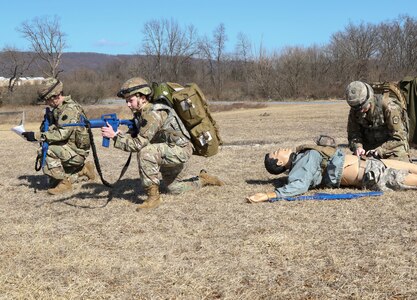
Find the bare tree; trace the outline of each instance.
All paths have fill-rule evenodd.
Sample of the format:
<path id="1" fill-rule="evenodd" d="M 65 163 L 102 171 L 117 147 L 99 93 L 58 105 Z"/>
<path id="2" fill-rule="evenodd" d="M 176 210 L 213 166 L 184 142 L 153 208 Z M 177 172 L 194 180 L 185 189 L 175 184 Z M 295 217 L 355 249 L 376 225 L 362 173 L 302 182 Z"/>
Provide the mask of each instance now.
<path id="1" fill-rule="evenodd" d="M 31 44 L 31 50 L 36 53 L 40 61 L 44 64 L 46 64 L 46 68 L 40 64 L 38 64 L 45 76 L 56 78 L 61 71 L 59 68 L 63 51 L 66 47 L 65 35 L 61 29 L 59 18 L 55 16 L 54 18 L 47 17 L 43 18 L 35 18 L 31 21 L 24 21 L 17 30 L 22 33 L 23 37 L 27 39 Z"/>
<path id="2" fill-rule="evenodd" d="M 237 42 L 235 47 L 236 61 L 238 62 L 238 66 L 241 70 L 240 75 L 241 73 L 241 78 L 237 78 L 244 82 L 243 90 L 245 94 L 248 94 L 249 88 L 249 69 L 251 65 L 252 55 L 252 47 L 251 43 L 249 39 L 243 32 L 239 32 L 237 36 Z"/>
<path id="3" fill-rule="evenodd" d="M 271 56 L 267 52 L 261 43 L 257 55 L 254 62 L 249 74 L 251 85 L 254 88 L 249 90 L 252 96 L 258 98 L 260 97 L 268 100 L 276 97 L 280 98 L 279 89 L 276 88 L 276 79 L 275 64 L 277 60 L 275 54 Z"/>
<path id="4" fill-rule="evenodd" d="M 399 19 L 402 25 L 403 31 L 403 39 L 404 45 L 404 56 L 403 65 L 404 69 L 408 72 L 415 72 L 417 68 L 417 21 L 409 16 L 405 16 Z"/>
<path id="5" fill-rule="evenodd" d="M 305 84 L 306 80 L 305 78 L 307 65 L 306 60 L 306 56 L 305 52 L 302 48 L 298 47 L 288 47 L 283 50 L 280 59 L 280 70 L 283 72 L 279 72 L 280 76 L 280 82 L 286 84 L 282 88 L 283 91 L 285 91 L 286 96 L 299 97 L 301 92 L 301 87 Z"/>
<path id="6" fill-rule="evenodd" d="M 338 32 L 332 35 L 330 44 L 330 48 L 334 58 L 339 67 L 340 75 L 345 74 L 346 77 L 352 77 L 358 80 L 362 79 L 367 80 L 369 73 L 370 61 L 374 58 L 377 53 L 378 35 L 375 25 L 362 23 L 356 26 L 351 23 L 346 27 L 344 31 Z"/>
<path id="7" fill-rule="evenodd" d="M 164 33 L 165 31 L 164 26 L 165 26 L 164 22 L 156 20 L 152 20 L 145 23 L 143 31 L 143 43 L 142 49 L 143 53 L 147 56 L 147 61 L 151 63 L 144 68 L 149 74 L 144 74 L 145 77 L 152 78 L 161 81 L 163 76 L 162 59 L 165 40 Z"/>
<path id="8" fill-rule="evenodd" d="M 2 51 L 0 61 L 0 69 L 4 75 L 9 78 L 8 91 L 12 93 L 14 90 L 19 78 L 25 75 L 28 71 L 35 57 L 29 53 L 20 51 L 13 47 L 6 46 Z"/>
<path id="9" fill-rule="evenodd" d="M 415 70 L 415 64 L 416 60 L 415 56 L 416 38 L 416 27 L 415 22 L 408 17 L 401 17 L 391 22 L 382 23 L 378 25 L 379 42 L 378 45 L 379 56 L 377 62 L 377 72 L 381 80 L 395 80 L 396 77 L 406 74 L 411 70 Z"/>
<path id="10" fill-rule="evenodd" d="M 227 40 L 227 36 L 225 31 L 225 27 L 223 23 L 222 23 L 214 30 L 212 39 L 210 40 L 206 37 L 202 38 L 199 43 L 200 53 L 207 63 L 209 67 L 210 79 L 213 87 L 215 91 L 215 95 L 218 100 L 221 96 L 224 83 L 224 63 L 226 58 L 224 53 L 225 49 L 225 43 Z"/>
<path id="11" fill-rule="evenodd" d="M 153 20 L 145 23 L 143 31 L 142 51 L 146 56 L 147 60 L 151 64 L 144 65 L 142 69 L 147 71 L 146 77 L 162 81 L 167 79 L 176 81 L 180 80 L 181 70 L 198 51 L 197 42 L 198 41 L 196 28 L 192 25 L 188 26 L 183 29 L 174 19 L 169 20 L 165 19 Z"/>
<path id="12" fill-rule="evenodd" d="M 166 47 L 164 53 L 166 54 L 168 62 L 168 67 L 170 70 L 171 76 L 173 76 L 174 80 L 178 80 L 180 71 L 182 66 L 189 61 L 192 57 L 198 53 L 197 41 L 198 41 L 196 28 L 192 25 L 189 26 L 184 29 L 185 30 L 181 29 L 177 22 L 171 19 L 169 22 L 165 19 L 165 28 L 167 37 L 166 42 Z"/>
<path id="13" fill-rule="evenodd" d="M 379 55 L 376 66 L 378 74 L 378 80 L 392 80 L 389 75 L 396 73 L 400 71 L 401 65 L 402 56 L 401 51 L 402 45 L 398 45 L 401 39 L 402 33 L 401 25 L 397 22 L 390 23 L 392 24 L 383 23 L 378 26 L 379 41 L 378 46 L 379 51 Z"/>
<path id="14" fill-rule="evenodd" d="M 389 23 L 383 23 L 378 26 L 379 40 L 379 49 L 380 53 L 379 64 L 384 73 L 386 80 L 395 80 L 396 77 L 412 74 L 417 68 L 417 21 L 408 16 L 400 16 L 399 18 Z"/>

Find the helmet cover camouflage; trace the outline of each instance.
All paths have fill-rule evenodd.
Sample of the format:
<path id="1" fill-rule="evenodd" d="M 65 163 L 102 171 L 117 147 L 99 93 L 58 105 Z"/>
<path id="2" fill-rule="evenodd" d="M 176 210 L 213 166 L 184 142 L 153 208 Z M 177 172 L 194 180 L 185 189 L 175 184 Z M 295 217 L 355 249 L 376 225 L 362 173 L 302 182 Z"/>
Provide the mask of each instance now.
<path id="1" fill-rule="evenodd" d="M 346 98 L 347 102 L 351 107 L 355 109 L 359 109 L 365 105 L 369 100 L 373 98 L 374 94 L 374 92 L 372 88 L 369 84 L 359 81 L 353 81 L 347 86 L 346 91 Z"/>
<path id="2" fill-rule="evenodd" d="M 152 90 L 147 82 L 147 81 L 140 77 L 135 77 L 128 80 L 122 85 L 120 90 L 117 95 L 118 97 L 123 98 L 124 98 L 140 93 L 144 95 L 150 95 L 152 92 Z"/>
<path id="3" fill-rule="evenodd" d="M 38 89 L 38 101 L 43 101 L 48 99 L 52 97 L 53 96 L 59 95 L 63 90 L 63 83 L 57 79 L 55 78 L 45 78 L 47 79 L 43 80 L 39 88 Z"/>

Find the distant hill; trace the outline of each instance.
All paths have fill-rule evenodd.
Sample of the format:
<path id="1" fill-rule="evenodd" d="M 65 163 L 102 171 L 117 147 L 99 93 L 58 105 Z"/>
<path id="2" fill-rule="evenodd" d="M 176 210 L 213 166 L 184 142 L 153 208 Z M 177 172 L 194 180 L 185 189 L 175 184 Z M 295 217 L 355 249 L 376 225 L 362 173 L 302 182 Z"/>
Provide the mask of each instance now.
<path id="1" fill-rule="evenodd" d="M 127 60 L 135 55 L 112 55 L 96 53 L 78 52 L 67 52 L 62 55 L 61 69 L 65 72 L 70 72 L 76 69 L 80 68 L 84 68 L 88 69 L 97 70 L 104 68 L 105 66 L 113 61 L 122 60 Z"/>
<path id="2" fill-rule="evenodd" d="M 68 73 L 72 71 L 80 68 L 84 68 L 94 70 L 100 70 L 113 61 L 122 60 L 127 60 L 135 56 L 133 55 L 112 55 L 97 53 L 75 52 L 66 52 L 62 54 L 62 59 L 60 68 L 66 73 Z M 3 69 L 2 65 L 7 65 L 7 61 L 10 60 L 7 56 L 3 55 L 0 50 L 0 77 L 9 77 L 9 74 L 3 73 L 7 68 L 7 67 Z M 34 63 L 25 76 L 35 77 L 37 76 L 41 76 L 37 67 Z M 23 54 L 35 55 L 33 53 L 27 53 L 27 52 Z"/>

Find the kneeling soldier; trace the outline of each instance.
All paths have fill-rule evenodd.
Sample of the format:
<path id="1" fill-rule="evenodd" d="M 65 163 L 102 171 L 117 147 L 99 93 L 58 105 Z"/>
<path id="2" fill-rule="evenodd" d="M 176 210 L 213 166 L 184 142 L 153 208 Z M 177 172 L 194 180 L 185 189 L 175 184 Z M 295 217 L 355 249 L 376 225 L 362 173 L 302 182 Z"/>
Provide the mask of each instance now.
<path id="1" fill-rule="evenodd" d="M 48 193 L 54 195 L 64 193 L 72 190 L 72 184 L 83 177 L 91 180 L 95 179 L 94 165 L 90 162 L 84 162 L 89 154 L 90 144 L 87 129 L 83 127 L 62 127 L 61 125 L 68 123 L 80 123 L 81 116 L 85 117 L 85 114 L 81 106 L 69 96 L 63 96 L 63 84 L 59 80 L 52 78 L 47 78 L 38 89 L 39 101 L 44 101 L 52 110 L 48 119 L 50 125 L 47 132 L 25 132 L 21 134 L 29 141 L 43 141 L 49 144 L 46 154 L 45 166 L 43 168 L 44 174 L 48 175 L 50 180 L 50 186 Z"/>
<path id="2" fill-rule="evenodd" d="M 186 179 L 185 175 L 188 163 L 193 151 L 193 146 L 189 139 L 183 134 L 185 127 L 173 108 L 165 104 L 152 102 L 152 89 L 146 81 L 139 77 L 128 79 L 122 86 L 117 96 L 125 99 L 128 107 L 133 112 L 138 134 L 134 138 L 129 134 L 125 134 L 119 131 L 115 132 L 111 126 L 103 127 L 102 132 L 103 137 L 112 138 L 114 142 L 114 147 L 129 152 L 137 152 L 141 183 L 147 194 L 147 199 L 138 206 L 137 210 L 156 207 L 161 203 L 160 192 L 161 181 L 165 184 L 169 192 L 176 194 L 210 185 L 217 186 L 223 185 L 222 181 L 202 170 L 197 177 Z"/>

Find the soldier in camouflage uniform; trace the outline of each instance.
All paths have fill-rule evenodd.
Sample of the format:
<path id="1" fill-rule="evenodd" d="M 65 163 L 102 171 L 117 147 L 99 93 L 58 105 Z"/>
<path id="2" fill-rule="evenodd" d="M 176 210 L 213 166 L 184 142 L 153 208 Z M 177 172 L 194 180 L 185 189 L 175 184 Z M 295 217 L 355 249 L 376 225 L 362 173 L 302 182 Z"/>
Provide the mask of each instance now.
<path id="1" fill-rule="evenodd" d="M 352 152 L 359 156 L 363 155 L 372 156 L 378 158 L 387 158 L 405 161 L 409 161 L 408 124 L 408 119 L 406 111 L 402 109 L 397 99 L 390 97 L 385 98 L 381 95 L 375 95 L 373 89 L 366 83 L 359 81 L 354 81 L 347 86 L 346 93 L 346 99 L 351 108 L 349 113 L 347 129 L 349 145 Z"/>
<path id="2" fill-rule="evenodd" d="M 115 132 L 111 126 L 102 128 L 102 136 L 114 139 L 114 147 L 129 152 L 137 152 L 139 171 L 142 185 L 147 192 L 147 199 L 136 210 L 158 207 L 161 201 L 159 188 L 162 181 L 166 186 L 168 191 L 175 194 L 196 189 L 209 185 L 221 186 L 224 182 L 202 170 L 198 177 L 186 179 L 185 175 L 189 160 L 193 152 L 193 148 L 189 134 L 174 109 L 164 103 L 152 102 L 152 89 L 145 80 L 139 77 L 134 77 L 125 82 L 119 91 L 118 96 L 125 99 L 128 106 L 134 114 L 134 120 L 138 129 L 138 135 L 133 137 L 129 134 L 125 134 L 119 131 Z"/>
<path id="3" fill-rule="evenodd" d="M 43 82 L 38 91 L 39 100 L 44 102 L 53 109 L 48 117 L 50 125 L 47 132 L 24 132 L 22 135 L 29 141 L 46 141 L 49 145 L 43 170 L 44 174 L 49 175 L 51 186 L 48 190 L 48 194 L 60 194 L 72 190 L 72 184 L 79 179 L 87 179 L 94 180 L 95 176 L 94 165 L 90 162 L 84 163 L 89 153 L 90 145 L 87 129 L 83 127 L 62 127 L 63 124 L 80 122 L 81 115 L 86 117 L 82 107 L 69 96 L 63 96 L 63 84 L 59 80 L 52 78 L 48 78 Z"/>

